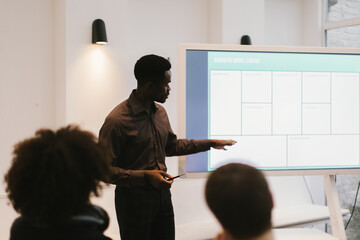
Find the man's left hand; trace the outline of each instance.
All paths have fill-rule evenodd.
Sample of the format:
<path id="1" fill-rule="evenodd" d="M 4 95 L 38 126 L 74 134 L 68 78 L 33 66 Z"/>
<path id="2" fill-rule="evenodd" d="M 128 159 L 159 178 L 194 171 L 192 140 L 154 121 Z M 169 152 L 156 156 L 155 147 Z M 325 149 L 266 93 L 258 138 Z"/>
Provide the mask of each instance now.
<path id="1" fill-rule="evenodd" d="M 226 150 L 225 146 L 231 146 L 235 144 L 237 142 L 233 140 L 210 140 L 212 144 L 211 147 L 215 148 L 216 149 L 221 149 Z"/>

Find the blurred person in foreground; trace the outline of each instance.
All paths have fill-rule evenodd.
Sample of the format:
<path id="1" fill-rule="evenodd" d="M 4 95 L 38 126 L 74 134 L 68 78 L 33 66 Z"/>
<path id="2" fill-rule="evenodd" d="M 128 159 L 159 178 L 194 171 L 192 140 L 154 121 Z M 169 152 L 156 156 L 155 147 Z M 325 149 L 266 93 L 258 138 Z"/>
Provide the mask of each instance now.
<path id="1" fill-rule="evenodd" d="M 210 209 L 221 224 L 223 231 L 217 235 L 217 240 L 274 240 L 271 221 L 271 213 L 273 206 L 272 196 L 265 178 L 261 172 L 255 168 L 251 166 L 239 163 L 232 163 L 221 166 L 211 173 L 206 183 L 205 192 L 206 201 Z"/>
<path id="2" fill-rule="evenodd" d="M 10 232 L 10 240 L 34 239 L 39 240 L 45 239 L 60 240 L 110 240 L 102 233 L 108 227 L 109 219 L 107 213 L 101 207 L 91 204 L 89 199 L 91 195 L 99 196 L 100 184 L 109 173 L 110 156 L 105 147 L 100 144 L 92 133 L 80 130 L 77 126 L 68 126 L 55 131 L 47 129 L 39 129 L 33 137 L 24 140 L 16 144 L 14 148 L 12 162 L 9 170 L 5 175 L 6 193 L 14 208 L 20 215 L 13 223 Z"/>

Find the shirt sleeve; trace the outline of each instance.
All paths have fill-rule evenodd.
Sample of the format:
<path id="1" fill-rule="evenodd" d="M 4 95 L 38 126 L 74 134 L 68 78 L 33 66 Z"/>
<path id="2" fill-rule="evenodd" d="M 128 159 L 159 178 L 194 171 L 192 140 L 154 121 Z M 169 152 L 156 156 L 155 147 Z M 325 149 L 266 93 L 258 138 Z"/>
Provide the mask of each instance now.
<path id="1" fill-rule="evenodd" d="M 105 144 L 110 150 L 112 157 L 110 172 L 109 183 L 115 184 L 121 186 L 143 186 L 147 184 L 145 177 L 145 170 L 128 170 L 118 167 L 122 150 L 124 148 L 126 139 L 126 135 L 122 133 L 121 128 L 117 124 L 110 120 L 106 120 L 100 131 L 99 136 L 99 141 L 104 142 Z"/>
<path id="2" fill-rule="evenodd" d="M 166 155 L 169 156 L 176 156 L 187 155 L 196 153 L 209 150 L 212 144 L 210 140 L 199 140 L 189 139 L 191 140 L 185 139 L 177 139 L 176 133 L 175 135 L 171 129 L 170 129 L 168 137 L 168 139 L 166 147 Z"/>

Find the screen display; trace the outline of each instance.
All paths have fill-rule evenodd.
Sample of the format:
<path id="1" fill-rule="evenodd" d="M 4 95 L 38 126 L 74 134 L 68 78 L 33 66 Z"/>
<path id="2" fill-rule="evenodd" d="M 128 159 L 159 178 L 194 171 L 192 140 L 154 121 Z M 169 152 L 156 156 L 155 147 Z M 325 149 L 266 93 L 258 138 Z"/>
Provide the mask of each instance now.
<path id="1" fill-rule="evenodd" d="M 320 169 L 341 169 L 360 168 L 359 141 L 360 120 L 359 115 L 360 87 L 359 83 L 360 63 L 360 55 L 347 53 L 261 51 L 185 49 L 186 103 L 186 139 L 227 139 L 237 141 L 235 145 L 228 147 L 226 151 L 213 149 L 209 151 L 186 156 L 186 172 L 208 172 L 226 163 L 239 161 L 251 164 L 262 170 L 297 170 Z"/>

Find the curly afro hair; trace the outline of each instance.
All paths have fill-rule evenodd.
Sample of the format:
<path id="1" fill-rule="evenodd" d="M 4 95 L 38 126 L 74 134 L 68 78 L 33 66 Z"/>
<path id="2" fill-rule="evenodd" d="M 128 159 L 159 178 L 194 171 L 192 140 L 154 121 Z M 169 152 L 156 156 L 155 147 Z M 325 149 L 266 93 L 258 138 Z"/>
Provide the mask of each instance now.
<path id="1" fill-rule="evenodd" d="M 65 224 L 71 216 L 76 214 L 89 203 L 89 199 L 92 194 L 99 196 L 100 182 L 105 181 L 109 173 L 109 167 L 111 158 L 107 148 L 99 143 L 97 139 L 92 133 L 80 130 L 78 126 L 69 125 L 56 131 L 48 129 L 41 129 L 36 132 L 34 137 L 22 141 L 16 144 L 14 148 L 11 166 L 5 175 L 6 191 L 9 198 L 15 210 L 23 216 L 29 219 L 34 223 L 41 226 L 58 225 Z"/>

